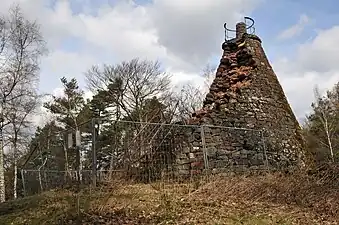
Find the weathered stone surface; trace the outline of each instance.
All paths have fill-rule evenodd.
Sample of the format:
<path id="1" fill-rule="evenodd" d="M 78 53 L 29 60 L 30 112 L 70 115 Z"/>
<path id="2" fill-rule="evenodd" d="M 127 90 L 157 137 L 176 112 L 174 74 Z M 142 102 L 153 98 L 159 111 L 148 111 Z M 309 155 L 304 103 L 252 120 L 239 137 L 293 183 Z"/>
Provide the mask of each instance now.
<path id="1" fill-rule="evenodd" d="M 206 151 L 210 168 L 214 173 L 222 168 L 231 168 L 240 171 L 245 168 L 252 169 L 283 168 L 299 165 L 302 161 L 303 142 L 299 125 L 286 98 L 282 88 L 268 60 L 262 47 L 260 38 L 255 35 L 247 34 L 242 23 L 238 23 L 237 28 L 237 38 L 223 43 L 222 47 L 224 51 L 215 78 L 205 99 L 203 108 L 194 113 L 188 124 L 203 125 L 204 141 L 201 135 L 201 128 L 193 130 L 193 139 L 191 143 L 196 148 L 189 148 L 196 156 L 195 165 L 201 162 L 198 167 L 202 168 L 204 164 L 204 155 L 197 156 L 197 152 Z"/>

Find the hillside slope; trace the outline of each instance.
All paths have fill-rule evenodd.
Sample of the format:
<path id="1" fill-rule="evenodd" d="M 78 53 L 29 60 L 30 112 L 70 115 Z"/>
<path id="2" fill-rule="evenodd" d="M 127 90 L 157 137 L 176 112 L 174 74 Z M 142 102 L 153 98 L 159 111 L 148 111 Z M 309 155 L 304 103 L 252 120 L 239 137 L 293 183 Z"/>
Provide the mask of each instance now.
<path id="1" fill-rule="evenodd" d="M 72 190 L 57 190 L 46 192 L 42 194 L 0 204 L 0 224 L 11 224 L 15 225 L 24 224 L 116 224 L 241 224 L 285 224 L 338 224 L 338 191 L 332 188 L 330 192 L 323 184 L 310 182 L 309 178 L 298 178 L 287 175 L 276 174 L 262 176 L 217 178 L 207 181 L 192 182 L 189 184 L 165 185 L 164 183 L 144 184 L 128 184 L 118 183 L 102 185 L 94 190 L 89 188 L 82 190 L 77 196 Z"/>

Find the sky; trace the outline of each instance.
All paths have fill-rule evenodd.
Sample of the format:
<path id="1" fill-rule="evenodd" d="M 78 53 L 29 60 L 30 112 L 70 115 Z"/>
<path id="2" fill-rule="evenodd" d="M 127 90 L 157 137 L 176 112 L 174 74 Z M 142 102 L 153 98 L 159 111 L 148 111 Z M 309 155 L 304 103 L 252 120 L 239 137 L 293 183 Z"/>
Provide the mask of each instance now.
<path id="1" fill-rule="evenodd" d="M 263 40 L 262 44 L 297 118 L 301 122 L 310 109 L 310 105 L 314 98 L 313 90 L 316 85 L 323 91 L 333 86 L 339 79 L 339 64 L 335 62 L 339 57 L 339 46 L 336 42 L 339 36 L 339 1 L 334 0 L 231 0 L 95 0 L 1 0 L 0 14 L 6 14 L 11 4 L 18 2 L 27 18 L 38 21 L 50 53 L 41 60 L 40 92 L 59 94 L 61 89 L 60 80 L 62 76 L 69 78 L 75 77 L 82 88 L 86 88 L 84 73 L 93 65 L 114 64 L 137 57 L 152 60 L 159 60 L 167 71 L 172 74 L 172 84 L 181 84 L 185 82 L 191 82 L 197 85 L 202 84 L 201 71 L 208 64 L 217 65 L 222 54 L 221 45 L 224 39 L 223 25 L 226 21 L 231 28 L 245 16 L 251 16 L 255 21 L 256 34 Z"/>

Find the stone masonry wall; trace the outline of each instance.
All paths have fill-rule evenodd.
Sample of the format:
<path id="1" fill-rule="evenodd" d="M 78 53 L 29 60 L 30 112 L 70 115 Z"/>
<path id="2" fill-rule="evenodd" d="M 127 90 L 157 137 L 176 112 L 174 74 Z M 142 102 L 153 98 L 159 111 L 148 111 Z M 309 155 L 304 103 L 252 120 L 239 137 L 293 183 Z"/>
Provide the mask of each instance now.
<path id="1" fill-rule="evenodd" d="M 204 170 L 204 157 L 201 151 L 206 150 L 209 167 L 212 171 L 232 168 L 237 170 L 251 168 L 255 169 L 274 168 L 279 169 L 299 166 L 302 161 L 303 142 L 300 127 L 286 98 L 283 90 L 265 54 L 258 36 L 245 33 L 244 24 L 240 22 L 237 26 L 237 37 L 222 44 L 223 53 L 215 78 L 204 101 L 203 108 L 192 115 L 188 124 L 205 125 L 203 135 L 200 128 L 192 129 L 192 139 L 186 149 L 187 154 L 181 155 L 180 160 L 189 159 L 197 163 L 184 168 L 197 172 Z"/>

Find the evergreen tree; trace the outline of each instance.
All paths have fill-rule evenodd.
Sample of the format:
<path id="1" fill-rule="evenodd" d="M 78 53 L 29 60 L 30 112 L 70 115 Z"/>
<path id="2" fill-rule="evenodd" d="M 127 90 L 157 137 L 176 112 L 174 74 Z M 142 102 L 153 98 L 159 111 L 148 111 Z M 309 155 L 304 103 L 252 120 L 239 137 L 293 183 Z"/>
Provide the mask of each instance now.
<path id="1" fill-rule="evenodd" d="M 61 82 L 64 88 L 63 92 L 63 96 L 60 97 L 54 96 L 52 101 L 44 104 L 44 107 L 48 109 L 52 113 L 56 116 L 56 121 L 58 122 L 58 126 L 62 127 L 67 134 L 74 134 L 79 131 L 80 131 L 82 120 L 85 116 L 83 116 L 84 112 L 85 101 L 83 95 L 83 91 L 79 87 L 75 78 L 72 78 L 69 82 L 65 77 L 61 77 Z M 78 170 L 81 169 L 81 163 L 80 148 L 74 148 L 76 149 L 70 148 L 72 149 L 64 149 L 65 155 L 65 170 L 74 169 Z"/>
<path id="2" fill-rule="evenodd" d="M 42 128 L 38 127 L 28 147 L 28 153 L 20 159 L 23 165 L 23 169 L 28 170 L 24 174 L 24 181 L 30 185 L 26 187 L 26 191 L 29 194 L 37 193 L 45 189 L 55 187 L 63 182 L 64 174 L 60 172 L 53 172 L 47 173 L 47 171 L 63 171 L 65 167 L 64 144 L 62 134 L 63 129 L 56 125 L 56 121 L 52 121 L 45 124 Z"/>

